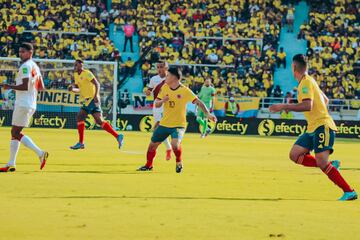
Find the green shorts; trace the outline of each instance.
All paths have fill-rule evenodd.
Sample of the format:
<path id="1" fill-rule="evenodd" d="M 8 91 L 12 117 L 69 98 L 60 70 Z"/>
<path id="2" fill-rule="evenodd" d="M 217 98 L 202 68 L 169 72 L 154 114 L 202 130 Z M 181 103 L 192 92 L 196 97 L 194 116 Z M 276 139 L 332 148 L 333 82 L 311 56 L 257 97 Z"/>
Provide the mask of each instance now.
<path id="1" fill-rule="evenodd" d="M 309 151 L 315 150 L 313 151 L 316 153 L 320 153 L 325 151 L 330 150 L 330 154 L 334 152 L 333 148 L 335 137 L 335 131 L 326 126 L 319 126 L 314 132 L 310 133 L 305 133 L 298 138 L 295 144 L 303 147 L 309 149 Z"/>
<path id="2" fill-rule="evenodd" d="M 185 128 L 179 127 L 172 128 L 166 127 L 159 125 L 155 130 L 153 133 L 151 140 L 153 142 L 162 142 L 169 136 L 171 136 L 172 139 L 178 139 L 181 141 L 185 132 Z"/>
<path id="3" fill-rule="evenodd" d="M 102 112 L 102 111 L 100 106 L 96 106 L 94 100 L 93 100 L 87 105 L 83 104 L 81 108 L 83 110 L 88 114 L 92 114 L 98 112 Z"/>

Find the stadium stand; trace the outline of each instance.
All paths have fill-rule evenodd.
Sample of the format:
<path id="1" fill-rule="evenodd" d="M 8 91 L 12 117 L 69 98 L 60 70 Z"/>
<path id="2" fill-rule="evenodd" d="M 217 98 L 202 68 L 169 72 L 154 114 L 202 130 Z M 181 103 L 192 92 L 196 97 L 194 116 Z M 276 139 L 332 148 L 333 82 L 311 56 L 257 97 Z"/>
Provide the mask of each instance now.
<path id="1" fill-rule="evenodd" d="M 103 61 L 110 60 L 121 59 L 119 51 L 114 46 L 113 42 L 109 40 L 107 31 L 110 23 L 111 16 L 105 7 L 105 1 L 98 1 L 92 0 L 84 1 L 40 0 L 35 3 L 30 3 L 26 1 L 7 1 L 0 3 L 0 25 L 2 30 L 0 33 L 0 57 L 17 57 L 18 44 L 23 41 L 33 42 L 36 48 L 34 58 L 55 59 L 70 59 L 99 60 Z M 70 83 L 72 78 L 72 71 L 70 67 L 63 69 L 54 63 L 48 63 L 40 67 L 54 70 L 43 72 L 46 87 L 54 89 L 66 89 Z M 108 81 L 113 80 L 113 70 L 110 65 L 101 70 L 94 73 L 102 82 L 103 90 L 110 91 L 111 87 Z M 17 66 L 8 65 L 1 61 L 0 82 L 13 82 Z"/>
<path id="2" fill-rule="evenodd" d="M 22 41 L 34 42 L 37 49 L 35 56 L 37 58 L 48 58 L 69 59 L 80 58 L 88 60 L 112 60 L 114 55 L 115 49 L 113 44 L 109 39 L 106 31 L 110 20 L 110 14 L 106 11 L 104 1 L 97 1 L 93 0 L 83 1 L 40 0 L 35 3 L 28 3 L 24 1 L 7 1 L 0 3 L 1 8 L 0 13 L 0 25 L 2 30 L 0 34 L 0 56 L 16 57 L 16 51 L 18 43 Z"/>
<path id="3" fill-rule="evenodd" d="M 89 60 L 110 60 L 121 59 L 120 52 L 109 38 L 108 29 L 112 22 L 120 32 L 126 23 L 134 25 L 138 35 L 141 53 L 155 42 L 155 56 L 165 59 L 171 64 L 204 64 L 204 66 L 183 66 L 184 82 L 197 92 L 206 77 L 211 77 L 219 94 L 226 96 L 254 96 L 265 97 L 274 95 L 273 77 L 279 55 L 277 51 L 280 28 L 288 22 L 287 17 L 293 6 L 289 3 L 294 1 L 246 0 L 177 1 L 151 0 L 133 1 L 129 0 L 113 1 L 111 11 L 106 11 L 106 0 L 94 0 L 82 1 L 40 0 L 35 3 L 13 0 L 0 3 L 0 56 L 15 57 L 18 43 L 25 40 L 36 43 L 36 58 L 49 58 L 68 59 L 81 58 Z M 325 1 L 307 1 L 311 8 L 308 22 L 302 25 L 298 37 L 308 40 L 308 56 L 311 60 L 310 73 L 315 76 L 323 90 L 332 98 L 360 98 L 359 67 L 359 21 L 357 11 L 359 3 L 347 0 Z M 46 73 L 47 83 L 54 88 L 65 88 L 70 76 L 68 71 Z M 152 54 L 140 66 L 143 74 L 144 86 L 154 73 L 154 59 Z M 131 66 L 137 66 L 129 60 L 123 63 L 122 73 L 133 73 Z M 3 72 L 0 76 L 0 81 L 11 80 Z M 107 70 L 106 77 L 111 80 L 112 70 Z"/>
<path id="4" fill-rule="evenodd" d="M 223 1 L 219 0 L 182 2 L 157 0 L 159 1 L 138 1 L 138 4 L 134 4 L 130 1 L 122 1 L 114 4 L 115 9 L 119 9 L 120 13 L 114 20 L 115 25 L 121 26 L 128 22 L 135 24 L 140 37 L 140 46 L 142 50 L 151 45 L 154 40 L 158 43 L 155 50 L 160 58 L 165 59 L 171 64 L 206 64 L 215 66 L 199 67 L 184 67 L 184 81 L 196 92 L 206 77 L 211 76 L 218 91 L 226 95 L 267 96 L 271 91 L 273 73 L 276 61 L 276 50 L 281 25 L 284 21 L 287 10 L 280 0 L 273 1 L 263 0 L 239 1 Z M 142 68 L 145 78 L 152 74 L 150 69 L 151 59 L 148 59 Z M 256 38 L 263 39 L 263 53 L 260 45 L 255 39 L 251 40 L 242 38 Z M 219 68 L 214 65 L 236 66 L 236 71 L 231 68 Z M 236 39 L 223 41 L 222 37 Z"/>
<path id="5" fill-rule="evenodd" d="M 303 24 L 297 38 L 305 38 L 308 42 L 308 46 L 307 55 L 310 61 L 310 67 L 309 72 L 317 79 L 318 83 L 322 89 L 330 98 L 339 99 L 360 99 L 360 93 L 359 71 L 360 61 L 360 31 L 358 10 L 360 6 L 359 2 L 350 0 L 320 1 L 309 1 L 311 9 L 309 15 L 309 20 L 307 24 Z"/>

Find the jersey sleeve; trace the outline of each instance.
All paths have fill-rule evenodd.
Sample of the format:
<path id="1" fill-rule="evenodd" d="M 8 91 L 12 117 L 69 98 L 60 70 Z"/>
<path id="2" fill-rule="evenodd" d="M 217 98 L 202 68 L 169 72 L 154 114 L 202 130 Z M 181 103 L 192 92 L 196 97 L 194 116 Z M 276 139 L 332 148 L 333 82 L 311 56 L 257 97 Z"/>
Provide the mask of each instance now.
<path id="1" fill-rule="evenodd" d="M 194 101 L 198 99 L 198 98 L 194 92 L 193 94 L 193 91 L 188 88 L 186 88 L 186 95 L 185 95 L 187 102 L 190 102 L 194 103 Z"/>
<path id="2" fill-rule="evenodd" d="M 31 71 L 30 66 L 26 65 L 22 65 L 20 69 L 19 76 L 20 79 L 29 78 L 30 80 L 31 76 Z"/>
<path id="3" fill-rule="evenodd" d="M 86 79 L 89 83 L 90 82 L 94 79 L 95 79 L 95 77 L 91 71 L 87 71 L 86 74 Z"/>
<path id="4" fill-rule="evenodd" d="M 165 91 L 163 87 L 162 86 L 159 90 L 158 94 L 156 98 L 161 100 L 162 99 L 163 99 L 166 94 Z"/>
<path id="5" fill-rule="evenodd" d="M 301 102 L 306 99 L 310 99 L 313 100 L 314 98 L 314 90 L 312 85 L 310 81 L 304 81 L 299 90 L 299 101 Z"/>
<path id="6" fill-rule="evenodd" d="M 155 82 L 153 78 L 151 78 L 149 84 L 148 83 L 148 88 L 151 89 L 151 90 L 155 88 Z"/>

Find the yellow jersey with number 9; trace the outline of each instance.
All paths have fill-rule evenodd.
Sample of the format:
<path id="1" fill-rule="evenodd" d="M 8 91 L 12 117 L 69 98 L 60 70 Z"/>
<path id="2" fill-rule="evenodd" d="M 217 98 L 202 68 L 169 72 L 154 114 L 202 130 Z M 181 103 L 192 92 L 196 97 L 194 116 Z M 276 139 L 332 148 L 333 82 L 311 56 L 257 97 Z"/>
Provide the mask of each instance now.
<path id="1" fill-rule="evenodd" d="M 75 84 L 78 85 L 78 86 L 80 90 L 80 95 L 81 101 L 85 101 L 86 99 L 86 102 L 90 101 L 94 98 L 96 90 L 95 87 L 95 86 L 91 81 L 96 78 L 95 77 L 92 72 L 86 69 L 84 69 L 79 75 L 78 72 L 75 72 L 74 75 Z"/>
<path id="2" fill-rule="evenodd" d="M 334 122 L 331 116 L 329 115 L 324 96 L 316 81 L 312 77 L 307 74 L 305 74 L 299 84 L 298 89 L 298 101 L 299 103 L 307 99 L 312 100 L 313 104 L 311 111 L 304 112 L 304 115 L 308 124 L 307 128 L 307 132 L 310 133 L 314 132 L 317 128 L 323 125 L 328 127 L 333 130 L 337 130 L 336 124 Z"/>
<path id="3" fill-rule="evenodd" d="M 164 104 L 163 116 L 160 122 L 161 126 L 172 128 L 178 127 L 185 128 L 187 124 L 186 117 L 186 108 L 188 102 L 194 102 L 198 97 L 187 87 L 181 84 L 176 89 L 172 89 L 165 83 L 160 90 L 159 95 L 158 93 L 157 99 L 163 99 L 166 95 L 170 99 L 166 102 Z"/>

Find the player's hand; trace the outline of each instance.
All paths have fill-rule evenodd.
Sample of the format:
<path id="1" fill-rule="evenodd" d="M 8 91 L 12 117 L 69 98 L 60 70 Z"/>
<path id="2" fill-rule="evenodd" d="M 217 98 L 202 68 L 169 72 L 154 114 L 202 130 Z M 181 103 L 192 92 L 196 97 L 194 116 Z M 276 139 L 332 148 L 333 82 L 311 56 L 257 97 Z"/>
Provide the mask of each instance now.
<path id="1" fill-rule="evenodd" d="M 279 112 L 283 110 L 284 110 L 285 104 L 275 104 L 269 107 L 269 111 L 273 113 Z"/>
<path id="2" fill-rule="evenodd" d="M 168 99 L 170 99 L 168 95 L 167 95 L 162 99 L 163 103 L 164 103 L 168 101 L 170 100 Z"/>
<path id="3" fill-rule="evenodd" d="M 214 122 L 217 122 L 217 120 L 216 116 L 210 113 L 208 115 L 208 119 Z"/>
<path id="4" fill-rule="evenodd" d="M 69 91 L 72 91 L 73 89 L 73 85 L 69 85 L 68 88 Z"/>

